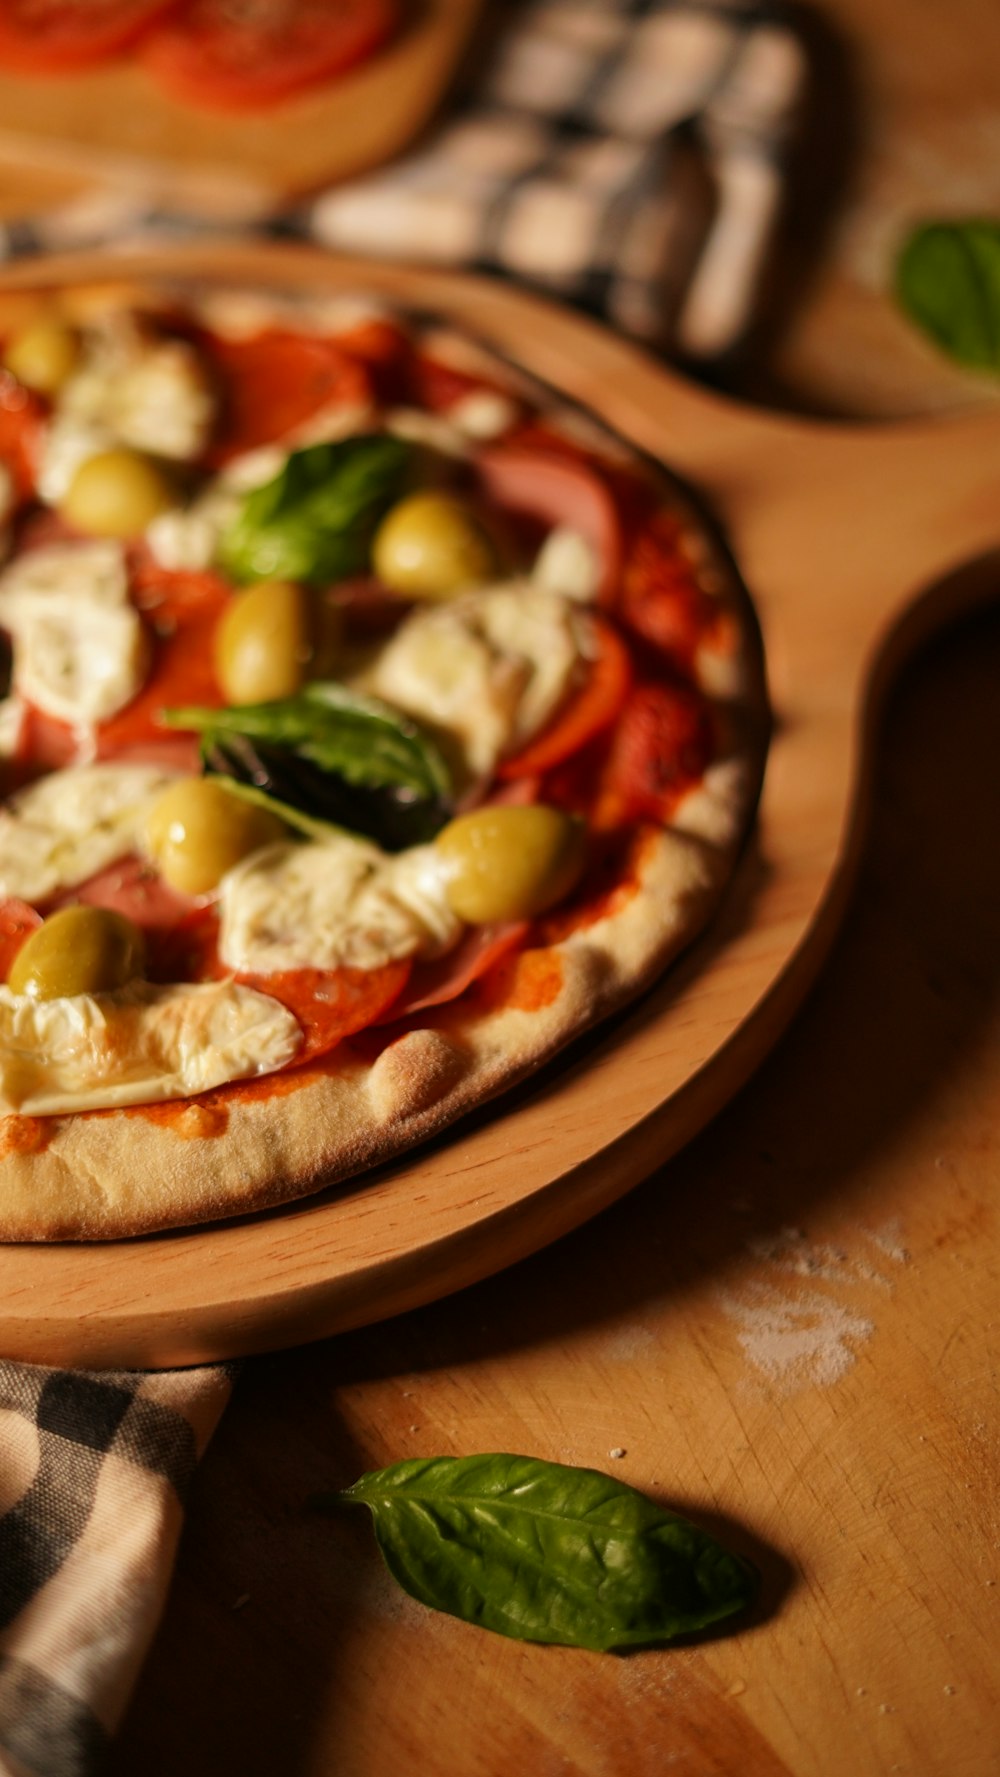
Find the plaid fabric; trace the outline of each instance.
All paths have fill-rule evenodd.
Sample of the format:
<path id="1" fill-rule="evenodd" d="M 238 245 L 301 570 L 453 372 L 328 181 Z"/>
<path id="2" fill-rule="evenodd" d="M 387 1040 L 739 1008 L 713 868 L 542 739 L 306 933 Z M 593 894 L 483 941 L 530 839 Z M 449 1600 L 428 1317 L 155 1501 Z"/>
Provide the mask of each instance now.
<path id="1" fill-rule="evenodd" d="M 534 0 L 498 13 L 502 28 L 473 55 L 463 93 L 427 145 L 388 167 L 257 224 L 260 232 L 309 239 L 342 251 L 454 265 L 516 278 L 581 306 L 620 329 L 689 357 L 709 359 L 729 350 L 751 319 L 758 280 L 781 197 L 805 69 L 800 41 L 768 0 Z M 204 229 L 205 223 L 146 208 L 136 196 L 102 193 L 53 215 L 0 228 L 0 252 L 7 256 Z"/>
<path id="2" fill-rule="evenodd" d="M 82 1777 L 93 1769 L 116 1728 L 158 1620 L 170 1576 L 188 1482 L 229 1396 L 232 1377 L 225 1366 L 147 1375 L 126 1372 L 76 1373 L 0 1361 L 0 1772 L 3 1777 Z"/>
<path id="3" fill-rule="evenodd" d="M 728 350 L 746 325 L 781 192 L 803 71 L 801 46 L 771 5 L 742 0 L 538 0 L 507 12 L 499 37 L 472 59 L 469 80 L 448 119 L 420 150 L 390 167 L 261 223 L 262 231 L 307 238 L 342 250 L 467 266 L 543 287 L 636 335 L 704 359 Z M 68 1373 L 0 1362 L 0 1777 L 81 1777 L 91 1769 L 119 1719 L 162 1607 L 180 1525 L 185 1485 L 228 1397 L 232 1379 L 225 1368 L 148 1375 Z M 205 225 L 149 209 L 134 198 L 100 191 L 61 212 L 0 227 L 0 256 L 12 257 L 102 243 L 131 245 Z"/>

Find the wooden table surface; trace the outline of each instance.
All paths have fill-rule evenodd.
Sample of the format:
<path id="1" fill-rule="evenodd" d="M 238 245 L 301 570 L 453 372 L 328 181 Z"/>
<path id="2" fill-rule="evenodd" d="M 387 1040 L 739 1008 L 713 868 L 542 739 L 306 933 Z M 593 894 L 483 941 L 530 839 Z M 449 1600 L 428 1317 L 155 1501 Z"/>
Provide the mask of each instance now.
<path id="1" fill-rule="evenodd" d="M 492 1281 L 397 1321 L 249 1365 L 199 1473 L 166 1616 L 109 1766 L 111 1777 L 272 1777 L 457 1777 L 656 1776 L 745 1777 L 986 1777 L 1000 1768 L 1000 1440 L 996 1380 L 1000 1255 L 997 1178 L 1000 1143 L 1000 607 L 939 638 L 898 683 L 881 738 L 873 825 L 857 895 L 825 974 L 787 1036 L 745 1091 L 695 1143 L 599 1221 Z M 762 1608 L 742 1629 L 695 1646 L 619 1657 L 517 1645 L 432 1615 L 397 1592 L 380 1566 L 365 1522 L 317 1517 L 309 1496 L 404 1456 L 511 1449 L 606 1469 L 721 1532 L 763 1568 Z M 916 7 L 908 0 L 824 0 L 830 79 L 851 72 L 850 174 L 808 283 L 765 353 L 739 371 L 741 389 L 819 412 L 902 413 L 995 399 L 993 390 L 950 369 L 908 331 L 884 294 L 891 242 L 920 214 L 1000 210 L 1000 24 L 985 0 Z M 0 186 L 8 212 L 24 193 Z"/>

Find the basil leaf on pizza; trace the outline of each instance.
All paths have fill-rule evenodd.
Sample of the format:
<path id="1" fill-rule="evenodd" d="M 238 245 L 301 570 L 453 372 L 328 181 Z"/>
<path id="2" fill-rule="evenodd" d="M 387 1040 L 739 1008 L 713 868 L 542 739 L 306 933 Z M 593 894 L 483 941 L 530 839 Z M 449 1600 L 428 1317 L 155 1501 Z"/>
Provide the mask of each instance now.
<path id="1" fill-rule="evenodd" d="M 202 735 L 202 760 L 208 772 L 267 793 L 271 806 L 284 805 L 294 826 L 296 813 L 373 838 L 391 851 L 432 838 L 448 817 L 452 784 L 443 756 L 429 735 L 393 708 L 332 681 L 309 685 L 295 697 L 254 706 L 166 711 L 163 718 L 172 726 L 195 730 Z"/>
<path id="2" fill-rule="evenodd" d="M 376 523 L 400 491 L 414 454 L 412 446 L 395 436 L 374 434 L 293 450 L 274 478 L 249 492 L 219 541 L 219 563 L 238 583 L 268 579 L 287 579 L 325 585 L 361 572 L 366 567 L 371 539 Z"/>
<path id="3" fill-rule="evenodd" d="M 598 1471 L 514 1455 L 501 1454 L 407 1460 L 361 1477 L 352 1487 L 316 1502 L 326 1507 L 362 1505 L 371 1511 L 378 1546 L 389 1570 L 406 1591 L 425 1605 L 510 1638 L 608 1651 L 664 1643 L 702 1630 L 745 1610 L 755 1598 L 759 1580 L 754 1567 L 687 1520 L 660 1507 L 637 1490 Z"/>
<path id="4" fill-rule="evenodd" d="M 277 1205 L 401 1154 L 513 1085 L 650 984 L 706 923 L 725 888 L 756 794 L 767 727 L 754 617 L 724 549 L 671 475 L 453 330 L 398 314 L 221 291 L 206 296 L 104 287 L 0 304 L 0 358 L 14 394 L 0 413 L 0 653 L 11 665 L 0 701 L 0 1239 L 111 1238 Z"/>

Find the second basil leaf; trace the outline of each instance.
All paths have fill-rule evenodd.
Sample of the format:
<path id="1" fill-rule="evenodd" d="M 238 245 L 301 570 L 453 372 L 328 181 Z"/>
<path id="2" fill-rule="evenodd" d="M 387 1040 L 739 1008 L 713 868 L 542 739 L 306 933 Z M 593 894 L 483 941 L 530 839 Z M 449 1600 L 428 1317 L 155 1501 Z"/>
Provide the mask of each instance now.
<path id="1" fill-rule="evenodd" d="M 1000 374 L 1000 226 L 992 220 L 925 224 L 914 231 L 903 248 L 897 268 L 897 294 L 904 309 L 947 353 L 961 363 Z"/>
<path id="2" fill-rule="evenodd" d="M 606 1650 L 664 1642 L 700 1630 L 748 1606 L 756 1593 L 757 1577 L 751 1566 L 688 1521 L 665 1511 L 636 1490 L 599 1472 L 512 1454 L 404 1461 L 365 1477 L 324 1503 L 365 1505 L 371 1510 L 378 1544 L 393 1575 L 409 1593 L 425 1604 L 510 1637 Z"/>

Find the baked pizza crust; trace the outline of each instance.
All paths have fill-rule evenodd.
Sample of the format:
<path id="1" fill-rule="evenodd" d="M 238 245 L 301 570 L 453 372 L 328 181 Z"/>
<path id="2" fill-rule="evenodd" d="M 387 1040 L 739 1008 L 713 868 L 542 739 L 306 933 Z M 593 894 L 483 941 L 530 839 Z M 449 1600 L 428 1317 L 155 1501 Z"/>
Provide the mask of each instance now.
<path id="1" fill-rule="evenodd" d="M 319 1062 L 263 1081 L 227 1087 L 178 1103 L 61 1117 L 0 1119 L 0 1240 L 106 1240 L 199 1223 L 288 1203 L 401 1155 L 522 1081 L 576 1038 L 650 986 L 707 924 L 724 894 L 756 802 L 768 735 L 761 646 L 751 605 L 726 551 L 687 492 L 657 465 L 666 500 L 678 514 L 703 587 L 724 609 L 723 645 L 698 667 L 722 736 L 721 752 L 701 783 L 679 803 L 670 827 L 638 829 L 629 871 L 599 916 L 550 942 L 536 942 L 501 963 L 456 1001 L 406 1020 L 398 1032 L 362 1033 Z M 593 420 L 453 330 L 434 328 L 434 350 L 481 369 L 530 401 L 546 420 L 627 461 L 641 456 Z M 61 301 L 70 314 L 89 315 L 110 304 L 200 307 L 190 288 L 153 294 L 118 283 L 66 292 Z M 262 319 L 290 318 L 286 300 L 215 292 L 200 305 L 213 325 L 259 325 Z M 331 306 L 293 304 L 296 325 L 328 326 Z M 10 324 L 5 301 L 0 301 L 0 329 Z M 17 295 L 17 319 L 30 300 Z M 333 311 L 350 312 L 342 298 Z"/>

